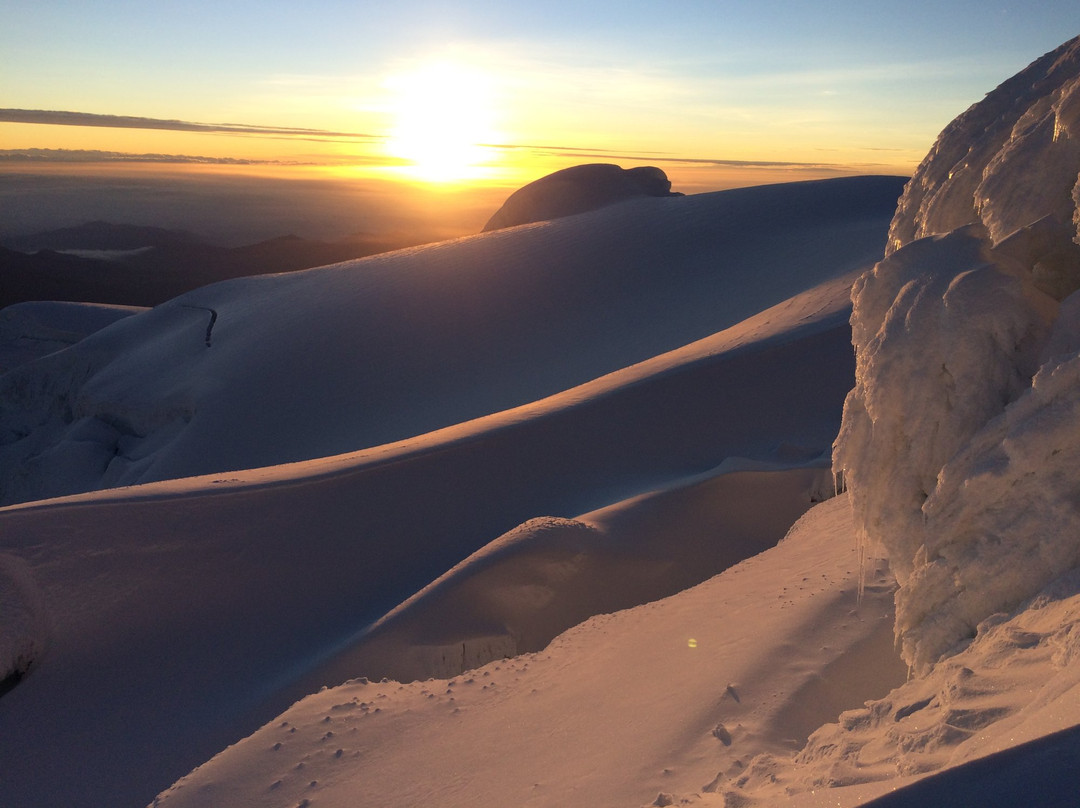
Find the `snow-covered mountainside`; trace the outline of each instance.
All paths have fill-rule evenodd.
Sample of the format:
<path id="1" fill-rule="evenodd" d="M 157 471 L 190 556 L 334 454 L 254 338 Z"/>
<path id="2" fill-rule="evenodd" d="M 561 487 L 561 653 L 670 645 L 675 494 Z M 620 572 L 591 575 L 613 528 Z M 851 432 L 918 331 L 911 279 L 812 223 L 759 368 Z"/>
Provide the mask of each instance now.
<path id="1" fill-rule="evenodd" d="M 357 676 L 427 678 L 546 646 L 553 637 L 590 616 L 669 596 L 775 544 L 812 502 L 833 494 L 829 452 L 854 370 L 849 324 L 851 281 L 880 255 L 902 180 L 864 177 L 677 198 L 633 200 L 583 215 L 307 272 L 222 283 L 129 317 L 3 377 L 6 479 L 26 496 L 76 489 L 88 493 L 0 508 L 0 554 L 20 587 L 16 607 L 0 623 L 4 663 L 28 674 L 0 700 L 0 804 L 57 806 L 137 805 L 311 691 Z M 260 463 L 258 467 L 118 488 L 115 483 Z M 858 569 L 838 560 L 844 580 Z"/>
<path id="2" fill-rule="evenodd" d="M 141 312 L 141 308 L 128 306 L 52 301 L 34 301 L 11 305 L 0 310 L 0 375 L 11 369 L 74 344 L 119 319 Z"/>
<path id="3" fill-rule="evenodd" d="M 778 189 L 754 188 L 685 197 L 635 199 L 581 215 L 291 274 L 244 278 L 207 286 L 112 325 L 68 349 L 16 369 L 0 380 L 0 502 L 17 502 L 123 485 L 292 462 L 378 446 L 535 401 L 711 335 L 821 282 L 869 265 L 880 255 L 883 234 L 903 184 L 898 178 L 862 177 L 819 183 L 797 183 Z"/>
<path id="4" fill-rule="evenodd" d="M 1044 57 L 973 106 L 946 129 L 906 189 L 891 227 L 892 253 L 854 286 L 852 327 L 857 353 L 857 383 L 847 402 L 835 460 L 850 487 L 864 536 L 885 546 L 899 581 L 897 631 L 906 661 L 922 670 L 959 642 L 974 635 L 977 624 L 997 612 L 1010 610 L 1080 561 L 1080 476 L 1080 351 L 1080 213 L 1080 42 L 1077 38 Z"/>

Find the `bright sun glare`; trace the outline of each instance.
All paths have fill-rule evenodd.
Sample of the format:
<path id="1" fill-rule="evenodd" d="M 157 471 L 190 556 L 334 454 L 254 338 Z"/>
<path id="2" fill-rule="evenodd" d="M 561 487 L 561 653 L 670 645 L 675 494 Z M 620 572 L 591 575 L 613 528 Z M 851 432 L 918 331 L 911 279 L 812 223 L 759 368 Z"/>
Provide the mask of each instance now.
<path id="1" fill-rule="evenodd" d="M 451 62 L 437 62 L 389 79 L 386 85 L 393 95 L 392 105 L 394 124 L 386 144 L 386 151 L 393 157 L 406 161 L 405 172 L 417 179 L 434 182 L 451 182 L 477 178 L 483 175 L 495 151 L 486 145 L 495 141 L 493 92 L 490 79 L 478 71 Z"/>

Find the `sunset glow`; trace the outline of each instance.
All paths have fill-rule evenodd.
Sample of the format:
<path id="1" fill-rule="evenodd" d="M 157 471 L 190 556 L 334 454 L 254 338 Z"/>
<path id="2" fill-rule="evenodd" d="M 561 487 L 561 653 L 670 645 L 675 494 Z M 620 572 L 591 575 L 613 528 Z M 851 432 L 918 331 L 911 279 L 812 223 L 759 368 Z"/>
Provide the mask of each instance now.
<path id="1" fill-rule="evenodd" d="M 302 15 L 291 5 L 270 0 L 252 17 L 204 0 L 192 0 L 184 19 L 165 22 L 160 8 L 105 1 L 89 6 L 44 0 L 11 8 L 0 31 L 6 78 L 0 93 L 0 173 L 19 174 L 0 195 L 13 200 L 0 218 L 0 229 L 43 228 L 97 218 L 106 211 L 83 194 L 87 165 L 96 165 L 104 193 L 116 191 L 103 177 L 119 172 L 125 185 L 139 171 L 203 179 L 199 166 L 235 172 L 246 182 L 259 173 L 278 182 L 280 204 L 294 215 L 289 231 L 313 233 L 325 231 L 325 210 L 348 210 L 349 222 L 385 221 L 384 210 L 425 210 L 425 223 L 470 211 L 467 229 L 483 225 L 492 202 L 549 173 L 586 162 L 660 167 L 677 191 L 690 194 L 744 186 L 862 174 L 910 175 L 948 119 L 1080 25 L 1080 5 L 1054 0 L 1035 9 L 1015 0 L 972 14 L 966 3 L 830 7 L 779 0 L 751 7 L 689 0 L 666 7 L 554 0 L 540 8 L 463 1 L 451 5 L 405 0 L 375 9 L 368 4 L 318 0 Z M 176 207 L 174 220 L 185 227 L 206 227 L 202 211 L 217 207 L 214 200 Z M 65 202 L 26 204 L 27 193 L 42 194 L 66 172 Z M 131 218 L 148 208 L 117 191 L 110 216 Z M 319 214 L 295 204 L 297 188 L 309 200 L 318 176 Z M 231 208 L 249 221 L 251 203 Z M 467 193 L 471 200 L 450 206 L 448 198 Z"/>
<path id="2" fill-rule="evenodd" d="M 385 84 L 392 95 L 393 125 L 385 145 L 387 155 L 404 161 L 401 171 L 412 178 L 433 182 L 450 182 L 481 178 L 497 154 L 489 145 L 498 139 L 494 129 L 495 109 L 490 81 L 481 73 L 450 62 L 435 62 L 421 67 L 409 73 L 391 76 Z"/>

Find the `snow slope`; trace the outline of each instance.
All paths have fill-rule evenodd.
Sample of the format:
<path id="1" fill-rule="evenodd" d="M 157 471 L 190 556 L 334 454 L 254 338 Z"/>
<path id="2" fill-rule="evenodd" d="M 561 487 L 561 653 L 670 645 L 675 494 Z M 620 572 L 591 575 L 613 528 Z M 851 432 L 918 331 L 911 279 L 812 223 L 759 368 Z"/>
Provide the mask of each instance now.
<path id="1" fill-rule="evenodd" d="M 849 270 L 835 241 L 869 226 L 854 198 L 886 181 L 821 183 L 750 191 L 733 197 L 637 200 L 579 216 L 307 274 L 311 288 L 274 278 L 216 286 L 111 327 L 2 381 L 39 420 L 14 432 L 66 456 L 76 448 L 55 393 L 70 389 L 71 415 L 116 426 L 119 403 L 133 423 L 197 400 L 166 438 L 131 438 L 150 459 L 137 474 L 180 473 L 196 446 L 208 467 L 291 424 L 281 443 L 306 444 L 321 430 L 338 450 L 365 419 L 334 404 L 324 385 L 373 334 L 349 319 L 360 288 L 396 289 L 418 307 L 394 334 L 416 333 L 416 347 L 383 341 L 379 356 L 430 397 L 389 389 L 363 414 L 402 414 L 384 434 L 374 427 L 357 451 L 282 465 L 291 450 L 259 446 L 273 464 L 0 508 L 6 574 L 23 582 L 13 634 L 33 658 L 26 677 L 0 700 L 0 798 L 18 805 L 136 804 L 140 800 L 168 806 L 503 805 L 931 805 L 1073 805 L 1080 782 L 1080 513 L 1078 509 L 1080 341 L 1073 111 L 1080 41 L 1071 41 L 1004 86 L 949 126 L 899 202 L 888 255 L 854 284 L 850 333 L 844 321 Z M 437 266 L 456 266 L 492 307 L 468 310 L 476 330 L 520 343 L 546 380 L 521 379 L 508 355 L 486 354 L 466 337 L 446 339 L 439 306 L 459 304 Z M 825 450 L 837 428 L 836 408 L 851 382 L 849 335 L 855 343 L 855 386 L 848 396 L 832 459 L 849 491 L 810 508 L 831 492 Z M 87 462 L 66 472 L 71 491 L 119 482 Z M 545 281 L 520 298 L 519 260 Z M 206 304 L 200 328 L 182 320 L 201 293 Z M 719 255 L 736 268 L 719 284 L 712 269 Z M 312 341 L 292 346 L 299 320 L 311 324 Z M 563 276 L 532 257 L 561 255 Z M 247 366 L 277 366 L 278 384 Z M 634 334 L 623 354 L 606 337 Z M 244 391 L 273 413 L 253 415 Z M 25 492 L 43 483 L 28 463 Z M 213 346 L 199 345 L 214 311 Z M 93 417 L 90 392 L 109 405 Z M 497 296 L 520 302 L 498 315 Z M 387 296 L 396 318 L 411 311 Z M 456 378 L 465 357 L 471 386 Z M 1049 165 L 1055 180 L 1031 183 Z"/>
<path id="2" fill-rule="evenodd" d="M 28 630 L 35 658 L 24 680 L 0 700 L 0 803 L 42 805 L 139 805 L 197 764 L 313 690 L 374 670 L 424 676 L 543 646 L 563 630 L 595 613 L 670 595 L 776 543 L 793 520 L 832 488 L 828 452 L 853 370 L 847 322 L 852 267 L 883 244 L 887 221 L 876 213 L 900 184 L 890 178 L 808 184 L 715 196 L 669 211 L 632 205 L 310 272 L 219 284 L 118 323 L 2 378 L 13 447 L 40 447 L 10 479 L 27 491 L 103 489 L 0 509 L 2 551 L 18 559 L 41 594 L 49 627 Z M 289 446 L 338 446 L 343 433 L 373 414 L 400 417 L 399 439 L 343 454 L 111 489 L 110 463 L 151 476 L 180 470 L 185 456 L 208 468 L 228 467 L 238 457 L 287 459 Z M 384 374 L 396 408 L 356 407 L 340 391 Z M 356 315 L 366 304 L 357 287 L 378 288 L 401 322 L 383 316 L 383 332 Z M 465 334 L 444 331 L 448 318 L 462 317 L 465 281 L 475 296 Z M 557 355 L 546 342 L 586 327 L 599 329 Z M 542 385 L 500 347 L 517 341 L 517 353 L 550 377 Z M 504 386 L 542 395 L 507 408 Z M 455 384 L 475 403 L 464 411 L 452 405 Z M 592 226 L 604 251 L 623 262 L 612 267 L 586 235 Z M 520 304 L 503 311 L 496 298 L 515 289 Z M 553 270 L 534 257 L 537 253 L 569 262 Z M 456 296 L 434 293 L 452 281 L 463 286 Z M 571 537 L 534 527 L 572 525 Z M 633 252 L 611 234 L 636 238 Z M 390 365 L 409 382 L 398 391 Z M 583 367 L 599 375 L 574 384 Z"/>
<path id="3" fill-rule="evenodd" d="M 886 805 L 1071 806 L 1080 783 L 1075 727 L 1080 726 L 1080 578 L 1074 573 L 1055 582 L 1018 612 L 986 621 L 970 646 L 925 677 L 909 680 L 891 645 L 893 582 L 882 561 L 871 560 L 861 575 L 848 499 L 844 495 L 810 510 L 781 544 L 679 595 L 615 614 L 596 617 L 563 634 L 543 652 L 490 663 L 465 675 L 408 684 L 357 680 L 309 696 L 177 782 L 153 803 L 158 806 L 340 806 L 386 801 L 396 806 L 549 805 L 833 806 Z"/>
<path id="4" fill-rule="evenodd" d="M 743 760 L 748 749 L 796 750 L 820 722 L 904 679 L 905 671 L 891 651 L 891 580 L 885 572 L 874 572 L 861 604 L 858 599 L 859 563 L 850 535 L 850 507 L 842 497 L 820 507 L 781 544 L 706 582 L 664 601 L 593 618 L 562 635 L 543 652 L 501 661 L 450 679 L 405 684 L 359 680 L 309 696 L 169 789 L 155 804 L 162 806 L 356 805 L 387 802 L 396 806 L 551 805 L 641 805 L 663 793 L 697 792 Z"/>
<path id="5" fill-rule="evenodd" d="M 129 484 L 280 464 L 378 446 L 535 401 L 715 333 L 831 278 L 868 266 L 880 255 L 883 233 L 903 184 L 898 178 L 864 177 L 747 189 L 684 197 L 634 199 L 585 214 L 296 273 L 238 279 L 205 287 L 100 331 L 69 349 L 16 369 L 0 379 L 0 398 L 10 403 L 0 414 L 0 501 L 10 503 Z"/>
<path id="6" fill-rule="evenodd" d="M 137 307 L 51 301 L 36 301 L 11 305 L 0 310 L 0 375 L 20 365 L 75 344 L 91 334 L 118 320 L 144 310 Z"/>

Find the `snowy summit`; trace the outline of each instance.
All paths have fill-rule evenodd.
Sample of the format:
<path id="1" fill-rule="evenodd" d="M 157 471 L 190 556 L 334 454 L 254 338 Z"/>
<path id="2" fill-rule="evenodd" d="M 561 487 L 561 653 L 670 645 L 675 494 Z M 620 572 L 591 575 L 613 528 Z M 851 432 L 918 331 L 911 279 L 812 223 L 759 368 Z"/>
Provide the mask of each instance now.
<path id="1" fill-rule="evenodd" d="M 898 178 L 864 177 L 685 196 L 641 195 L 585 211 L 526 217 L 527 225 L 288 275 L 245 278 L 204 287 L 150 310 L 119 310 L 67 332 L 71 344 L 0 376 L 0 493 L 0 675 L 0 804 L 46 806 L 550 806 L 771 806 L 1073 805 L 1080 788 L 1080 174 L 1080 38 L 1043 57 L 954 120 L 906 186 Z M 5 321 L 54 325 L 70 313 L 41 304 Z"/>
<path id="2" fill-rule="evenodd" d="M 647 166 L 625 169 L 613 164 L 588 164 L 562 169 L 533 182 L 514 192 L 483 228 L 484 232 L 582 213 L 626 200 L 643 197 L 665 197 L 682 195 L 671 191 L 671 183 L 664 172 L 657 167 Z"/>

